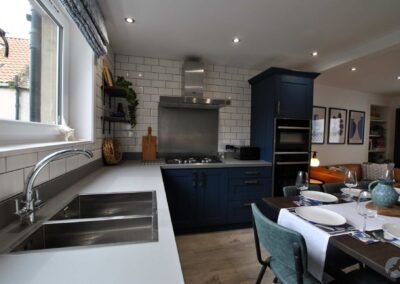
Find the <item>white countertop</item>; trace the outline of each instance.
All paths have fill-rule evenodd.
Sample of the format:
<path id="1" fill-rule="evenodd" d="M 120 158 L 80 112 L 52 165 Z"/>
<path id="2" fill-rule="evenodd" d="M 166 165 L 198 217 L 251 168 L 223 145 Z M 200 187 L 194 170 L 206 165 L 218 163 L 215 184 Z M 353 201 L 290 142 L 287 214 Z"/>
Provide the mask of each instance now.
<path id="1" fill-rule="evenodd" d="M 223 163 L 217 164 L 195 165 L 167 165 L 163 163 L 157 163 L 145 165 L 140 162 L 129 161 L 117 166 L 105 167 L 98 170 L 61 193 L 52 199 L 42 208 L 38 212 L 38 222 L 30 228 L 14 233 L 19 224 L 12 224 L 0 231 L 0 251 L 8 251 L 8 248 L 14 246 L 48 219 L 56 213 L 79 193 L 101 193 L 147 191 L 156 191 L 158 216 L 158 242 L 130 244 L 106 245 L 43 250 L 0 255 L 0 283 L 49 284 L 85 283 L 106 284 L 114 283 L 119 284 L 138 283 L 142 284 L 167 283 L 175 284 L 184 283 L 180 262 L 160 168 L 235 167 L 271 166 L 271 163 L 263 161 L 242 161 L 225 159 Z"/>
<path id="2" fill-rule="evenodd" d="M 158 215 L 158 242 L 134 244 L 112 245 L 36 251 L 2 255 L 0 257 L 0 283 L 51 284 L 55 283 L 60 284 L 82 283 L 109 284 L 114 283 L 118 284 L 147 283 L 184 283 L 165 192 L 159 165 L 143 165 L 136 162 L 126 162 L 119 166 L 102 168 L 74 185 L 53 199 L 38 212 L 42 215 L 51 216 L 78 193 L 130 192 L 135 191 L 156 191 Z M 11 230 L 8 226 L 5 230 Z"/>

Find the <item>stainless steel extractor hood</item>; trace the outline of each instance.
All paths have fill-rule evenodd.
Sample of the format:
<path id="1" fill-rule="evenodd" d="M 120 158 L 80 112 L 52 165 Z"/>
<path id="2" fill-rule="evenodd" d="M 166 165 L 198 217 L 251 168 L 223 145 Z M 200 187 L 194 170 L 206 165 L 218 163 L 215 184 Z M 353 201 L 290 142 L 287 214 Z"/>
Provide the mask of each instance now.
<path id="1" fill-rule="evenodd" d="M 189 59 L 184 62 L 183 66 L 182 75 L 183 79 L 182 92 L 182 97 L 165 96 L 161 96 L 159 105 L 163 107 L 203 108 L 204 109 L 214 109 L 230 105 L 230 99 L 214 99 L 208 98 L 203 96 L 205 71 L 203 62 L 198 59 Z"/>

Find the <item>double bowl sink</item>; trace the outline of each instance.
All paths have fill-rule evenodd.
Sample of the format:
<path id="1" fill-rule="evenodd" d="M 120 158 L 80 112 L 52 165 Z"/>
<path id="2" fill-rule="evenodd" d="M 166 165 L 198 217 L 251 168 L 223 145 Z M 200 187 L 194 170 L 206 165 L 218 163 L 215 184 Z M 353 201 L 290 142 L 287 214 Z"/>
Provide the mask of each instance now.
<path id="1" fill-rule="evenodd" d="M 78 195 L 61 210 L 57 213 L 48 221 L 44 223 L 35 231 L 13 248 L 11 252 L 15 252 L 56 248 L 97 245 L 105 244 L 151 242 L 158 241 L 158 231 L 157 214 L 156 193 L 152 191 L 148 192 L 115 193 L 111 194 L 92 194 Z"/>

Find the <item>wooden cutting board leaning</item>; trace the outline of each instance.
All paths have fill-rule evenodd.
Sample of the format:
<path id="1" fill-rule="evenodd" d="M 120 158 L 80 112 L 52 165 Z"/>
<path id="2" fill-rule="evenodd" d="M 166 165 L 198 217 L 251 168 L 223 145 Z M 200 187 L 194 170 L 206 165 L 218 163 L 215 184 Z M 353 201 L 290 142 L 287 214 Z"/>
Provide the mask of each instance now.
<path id="1" fill-rule="evenodd" d="M 158 137 L 150 135 L 152 134 L 152 128 L 148 126 L 148 135 L 142 137 L 142 160 L 145 161 L 152 161 L 156 160 L 157 144 L 157 138 Z"/>

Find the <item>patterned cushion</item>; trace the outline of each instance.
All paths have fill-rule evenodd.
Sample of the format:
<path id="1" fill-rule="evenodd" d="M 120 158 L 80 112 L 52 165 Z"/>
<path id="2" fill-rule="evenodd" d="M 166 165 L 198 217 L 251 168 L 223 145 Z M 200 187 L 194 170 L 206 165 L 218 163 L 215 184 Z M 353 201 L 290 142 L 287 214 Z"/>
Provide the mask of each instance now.
<path id="1" fill-rule="evenodd" d="M 366 180 L 375 180 L 381 178 L 383 178 L 386 170 L 393 165 L 389 164 L 385 164 L 367 163 L 363 163 L 362 166 L 362 171 L 363 179 Z"/>

